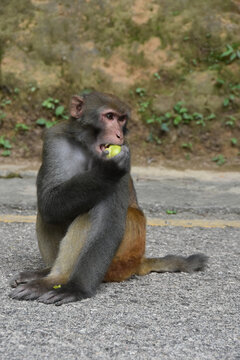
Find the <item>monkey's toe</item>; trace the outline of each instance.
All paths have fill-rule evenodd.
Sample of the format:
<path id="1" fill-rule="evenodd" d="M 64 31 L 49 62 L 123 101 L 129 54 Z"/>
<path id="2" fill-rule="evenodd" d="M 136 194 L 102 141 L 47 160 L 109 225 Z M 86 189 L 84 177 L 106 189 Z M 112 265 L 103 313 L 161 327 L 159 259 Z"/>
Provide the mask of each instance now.
<path id="1" fill-rule="evenodd" d="M 12 299 L 21 300 L 35 300 L 39 298 L 40 296 L 49 291 L 49 290 L 45 285 L 44 283 L 38 280 L 34 280 L 27 283 L 18 285 L 9 295 Z"/>
<path id="2" fill-rule="evenodd" d="M 38 300 L 40 302 L 46 304 L 55 304 L 56 306 L 60 306 L 60 305 L 72 302 L 79 300 L 79 297 L 75 294 L 70 293 L 61 289 L 57 289 L 55 290 L 49 291 L 41 296 Z"/>

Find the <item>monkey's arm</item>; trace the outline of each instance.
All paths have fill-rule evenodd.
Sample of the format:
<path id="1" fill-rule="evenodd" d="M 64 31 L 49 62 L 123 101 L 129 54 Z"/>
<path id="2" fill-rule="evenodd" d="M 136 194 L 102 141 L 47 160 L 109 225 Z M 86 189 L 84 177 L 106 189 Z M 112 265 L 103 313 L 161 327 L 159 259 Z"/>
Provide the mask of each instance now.
<path id="1" fill-rule="evenodd" d="M 90 220 L 91 224 L 89 233 L 79 256 L 77 262 L 67 285 L 63 285 L 58 289 L 46 293 L 40 297 L 39 301 L 49 304 L 54 303 L 59 305 L 91 296 L 96 292 L 97 288 L 102 281 L 121 242 L 124 235 L 127 210 L 129 202 L 128 180 L 129 176 L 127 173 L 119 182 L 115 189 L 109 196 L 94 207 L 90 212 Z M 76 232 L 76 242 L 79 235 Z"/>
<path id="2" fill-rule="evenodd" d="M 85 163 L 89 161 L 86 155 L 81 148 L 73 149 L 68 149 L 65 142 L 61 147 L 52 141 L 50 146 L 45 146 L 45 150 L 43 156 L 43 164 L 39 172 L 37 180 L 38 208 L 44 221 L 48 223 L 57 223 L 74 219 L 77 216 L 87 212 L 109 194 L 116 185 L 121 177 L 129 170 L 130 157 L 128 148 L 124 146 L 120 154 L 113 159 L 95 159 L 95 164 L 90 169 L 86 171 L 79 158 Z M 72 159 L 69 166 L 69 156 Z"/>

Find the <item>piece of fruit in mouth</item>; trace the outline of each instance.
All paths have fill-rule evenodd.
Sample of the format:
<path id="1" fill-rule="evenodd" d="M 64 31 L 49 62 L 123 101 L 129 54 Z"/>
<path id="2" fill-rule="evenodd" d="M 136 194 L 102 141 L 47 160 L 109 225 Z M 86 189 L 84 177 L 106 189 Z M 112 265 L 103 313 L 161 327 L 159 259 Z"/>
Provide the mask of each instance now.
<path id="1" fill-rule="evenodd" d="M 109 153 L 105 156 L 107 156 L 107 158 L 111 158 L 117 155 L 121 152 L 121 146 L 117 145 L 113 145 L 105 144 L 107 145 L 102 145 L 101 148 L 103 151 L 107 151 Z"/>

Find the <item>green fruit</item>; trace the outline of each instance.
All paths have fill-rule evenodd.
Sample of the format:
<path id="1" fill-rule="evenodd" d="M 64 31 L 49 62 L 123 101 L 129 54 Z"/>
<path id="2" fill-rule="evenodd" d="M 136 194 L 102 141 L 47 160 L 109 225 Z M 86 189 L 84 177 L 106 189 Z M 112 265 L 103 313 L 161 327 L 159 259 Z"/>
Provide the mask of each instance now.
<path id="1" fill-rule="evenodd" d="M 61 287 L 60 283 L 59 285 L 54 285 L 53 288 L 56 289 L 61 288 Z"/>
<path id="2" fill-rule="evenodd" d="M 107 153 L 107 158 L 111 158 L 117 155 L 121 152 L 121 146 L 117 145 L 110 145 L 107 149 L 109 153 L 108 155 Z"/>

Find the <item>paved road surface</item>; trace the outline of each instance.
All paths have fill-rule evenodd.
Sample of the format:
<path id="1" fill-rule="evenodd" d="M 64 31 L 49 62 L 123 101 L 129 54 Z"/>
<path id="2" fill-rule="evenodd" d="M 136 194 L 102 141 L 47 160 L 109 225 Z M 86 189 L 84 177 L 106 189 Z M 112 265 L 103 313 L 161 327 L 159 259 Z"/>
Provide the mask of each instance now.
<path id="1" fill-rule="evenodd" d="M 207 269 L 203 272 L 192 274 L 153 274 L 143 277 L 136 277 L 123 283 L 102 284 L 96 296 L 93 298 L 59 307 L 42 305 L 36 302 L 20 302 L 9 299 L 7 295 L 9 291 L 8 280 L 16 271 L 42 266 L 35 239 L 33 218 L 36 204 L 33 173 L 24 173 L 22 179 L 0 179 L 0 219 L 1 259 L 0 263 L 1 299 L 0 355 L 2 359 L 143 359 L 207 359 L 240 359 L 240 274 L 239 270 L 240 258 L 240 190 L 240 174 L 221 174 L 161 171 L 161 174 L 149 171 L 145 174 L 144 170 L 134 169 L 140 203 L 148 214 L 147 251 L 148 256 L 164 255 L 168 253 L 189 254 L 196 252 L 204 252 L 210 257 Z M 177 210 L 177 215 L 166 215 L 168 209 Z M 162 226 L 154 226 L 153 218 Z"/>

